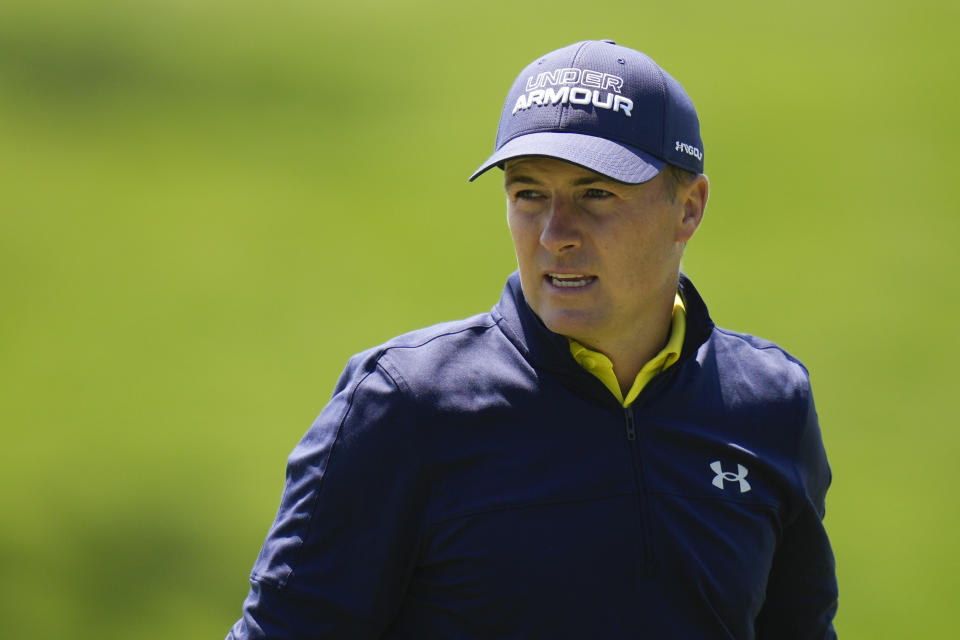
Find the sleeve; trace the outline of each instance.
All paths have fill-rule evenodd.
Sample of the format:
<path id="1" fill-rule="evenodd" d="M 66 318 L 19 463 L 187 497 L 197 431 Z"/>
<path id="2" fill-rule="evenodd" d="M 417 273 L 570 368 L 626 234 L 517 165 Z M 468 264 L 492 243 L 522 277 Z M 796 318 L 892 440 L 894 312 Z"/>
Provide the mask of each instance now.
<path id="1" fill-rule="evenodd" d="M 375 363 L 352 374 L 345 373 L 334 396 L 289 457 L 285 486 L 279 511 L 251 573 L 251 586 L 242 616 L 227 636 L 227 640 L 279 640 L 332 638 L 343 639 L 380 637 L 398 611 L 416 560 L 420 523 L 426 484 L 421 478 L 420 447 L 409 401 L 394 378 Z"/>
<path id="2" fill-rule="evenodd" d="M 834 557 L 828 537 L 822 522 L 825 514 L 825 497 L 832 477 L 823 444 L 816 412 L 808 386 L 806 418 L 797 446 L 796 465 L 800 494 L 798 505 L 793 511 L 791 520 L 785 524 L 769 575 L 765 602 L 755 622 L 756 638 L 760 640 L 825 640 L 837 638 L 832 622 L 837 609 L 838 592 Z"/>

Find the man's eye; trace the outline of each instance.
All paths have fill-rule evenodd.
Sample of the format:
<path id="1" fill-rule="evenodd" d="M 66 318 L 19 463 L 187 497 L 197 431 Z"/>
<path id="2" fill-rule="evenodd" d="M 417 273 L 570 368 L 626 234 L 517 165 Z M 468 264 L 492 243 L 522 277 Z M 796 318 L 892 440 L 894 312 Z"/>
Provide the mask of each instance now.
<path id="1" fill-rule="evenodd" d="M 614 195 L 610 192 L 602 189 L 595 188 L 587 189 L 586 196 L 592 198 L 606 198 Z"/>
<path id="2" fill-rule="evenodd" d="M 540 197 L 540 193 L 536 191 L 532 190 L 521 190 L 516 192 L 515 197 L 518 199 L 534 199 Z"/>

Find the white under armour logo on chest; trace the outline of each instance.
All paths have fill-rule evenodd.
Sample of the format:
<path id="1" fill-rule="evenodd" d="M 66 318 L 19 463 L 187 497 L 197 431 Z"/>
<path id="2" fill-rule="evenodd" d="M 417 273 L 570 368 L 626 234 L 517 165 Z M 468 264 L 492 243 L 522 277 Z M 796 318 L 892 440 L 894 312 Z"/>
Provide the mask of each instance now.
<path id="1" fill-rule="evenodd" d="M 715 475 L 712 484 L 721 490 L 725 488 L 725 482 L 739 482 L 740 493 L 745 493 L 751 490 L 751 484 L 745 479 L 748 474 L 748 469 L 741 464 L 737 464 L 737 473 L 723 471 L 722 465 L 721 461 L 717 460 L 709 464 Z"/>

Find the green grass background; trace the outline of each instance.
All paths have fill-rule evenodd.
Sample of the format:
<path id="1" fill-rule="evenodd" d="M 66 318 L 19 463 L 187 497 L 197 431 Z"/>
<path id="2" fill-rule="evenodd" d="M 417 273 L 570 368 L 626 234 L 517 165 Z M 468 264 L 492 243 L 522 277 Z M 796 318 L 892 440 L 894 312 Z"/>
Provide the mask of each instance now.
<path id="1" fill-rule="evenodd" d="M 240 613 L 247 575 L 278 504 L 286 456 L 325 402 L 348 355 L 408 329 L 488 309 L 514 265 L 497 174 L 470 185 L 465 178 L 491 150 L 501 103 L 515 74 L 537 55 L 580 39 L 608 37 L 647 52 L 683 82 L 700 110 L 712 191 L 707 216 L 684 261 L 719 324 L 772 338 L 802 358 L 811 370 L 834 477 L 826 518 L 838 559 L 842 602 L 836 625 L 843 638 L 951 638 L 960 588 L 958 550 L 957 298 L 959 5 L 956 1 L 648 2 L 334 2 L 4 0 L 0 9 L 0 619 L 8 638 L 220 639 Z"/>

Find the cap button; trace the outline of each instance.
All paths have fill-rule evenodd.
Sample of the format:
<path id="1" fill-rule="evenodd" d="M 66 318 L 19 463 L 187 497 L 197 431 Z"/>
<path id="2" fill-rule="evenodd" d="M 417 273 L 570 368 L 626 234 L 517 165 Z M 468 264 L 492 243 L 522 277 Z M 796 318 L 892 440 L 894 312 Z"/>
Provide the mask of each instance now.
<path id="1" fill-rule="evenodd" d="M 616 44 L 614 40 L 610 39 L 603 39 L 599 41 L 602 42 L 609 44 L 614 45 Z"/>

